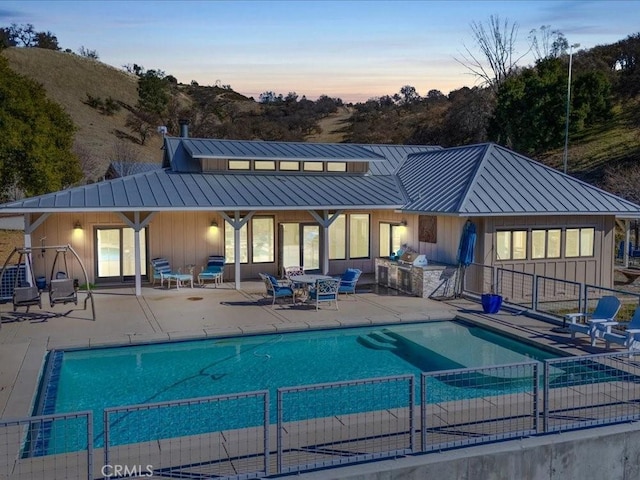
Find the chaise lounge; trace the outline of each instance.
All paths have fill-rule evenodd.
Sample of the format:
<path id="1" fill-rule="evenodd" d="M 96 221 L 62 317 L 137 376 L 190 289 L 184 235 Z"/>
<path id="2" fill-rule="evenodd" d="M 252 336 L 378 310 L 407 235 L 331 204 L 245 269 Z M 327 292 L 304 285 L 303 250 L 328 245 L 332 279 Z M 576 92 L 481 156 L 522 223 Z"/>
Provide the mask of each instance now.
<path id="1" fill-rule="evenodd" d="M 595 309 L 592 313 L 583 312 L 577 313 L 572 313 L 565 315 L 566 319 L 570 320 L 568 327 L 571 333 L 571 338 L 575 339 L 575 333 L 582 333 L 591 337 L 591 344 L 593 347 L 602 330 L 596 330 L 598 324 L 604 322 L 613 322 L 615 317 L 620 309 L 621 305 L 620 300 L 614 296 L 604 296 L 599 299 Z M 584 323 L 579 322 L 580 319 L 584 320 Z"/>

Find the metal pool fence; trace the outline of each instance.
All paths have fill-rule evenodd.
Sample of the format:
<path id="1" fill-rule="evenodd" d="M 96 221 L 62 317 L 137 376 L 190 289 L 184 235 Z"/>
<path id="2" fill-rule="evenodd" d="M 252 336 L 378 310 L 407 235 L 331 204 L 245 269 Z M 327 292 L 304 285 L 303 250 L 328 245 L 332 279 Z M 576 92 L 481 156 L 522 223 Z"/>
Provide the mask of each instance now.
<path id="1" fill-rule="evenodd" d="M 14 420 L 0 420 L 0 479 L 15 479 L 44 480 L 55 479 L 81 479 L 92 478 L 93 462 L 93 443 L 87 439 L 93 439 L 93 424 L 92 411 L 37 416 Z M 63 447 L 67 445 L 79 445 L 80 448 L 63 449 L 60 453 L 49 454 L 49 447 L 53 442 Z"/>
<path id="2" fill-rule="evenodd" d="M 484 293 L 495 293 L 503 296 L 503 302 L 511 307 L 558 317 L 563 317 L 568 313 L 584 311 L 588 312 L 593 310 L 599 298 L 605 295 L 614 295 L 621 300 L 623 307 L 617 319 L 622 321 L 630 319 L 636 306 L 640 305 L 640 294 L 627 291 L 607 288 L 588 284 L 548 277 L 536 274 L 479 264 L 472 264 L 467 269 L 463 293 L 473 297 L 477 297 Z"/>
<path id="3" fill-rule="evenodd" d="M 109 478 L 156 475 L 165 478 L 255 478 L 385 458 L 390 458 L 568 430 L 640 420 L 640 359 L 619 352 L 479 368 L 423 373 L 418 387 L 412 374 L 279 389 L 275 405 L 271 405 L 267 391 L 105 409 L 102 434 L 95 431 L 91 412 L 41 416 L 0 422 L 0 478 L 27 479 Z M 62 440 L 74 450 L 51 454 Z M 366 411 L 358 409 L 363 394 L 368 397 Z M 93 462 L 94 442 L 101 451 Z M 450 386 L 454 386 L 457 394 L 446 396 Z"/>

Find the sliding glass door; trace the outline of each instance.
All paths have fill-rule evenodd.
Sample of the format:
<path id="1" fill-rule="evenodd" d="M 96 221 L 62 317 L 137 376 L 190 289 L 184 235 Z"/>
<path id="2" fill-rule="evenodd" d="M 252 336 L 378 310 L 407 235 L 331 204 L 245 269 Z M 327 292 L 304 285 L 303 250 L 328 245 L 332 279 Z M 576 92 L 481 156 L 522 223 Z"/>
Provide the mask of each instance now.
<path id="1" fill-rule="evenodd" d="M 118 282 L 133 281 L 135 274 L 135 240 L 134 230 L 128 227 L 108 227 L 104 228 L 96 228 L 95 233 L 96 257 L 96 282 Z M 143 228 L 140 232 L 141 275 L 146 277 L 146 232 Z"/>

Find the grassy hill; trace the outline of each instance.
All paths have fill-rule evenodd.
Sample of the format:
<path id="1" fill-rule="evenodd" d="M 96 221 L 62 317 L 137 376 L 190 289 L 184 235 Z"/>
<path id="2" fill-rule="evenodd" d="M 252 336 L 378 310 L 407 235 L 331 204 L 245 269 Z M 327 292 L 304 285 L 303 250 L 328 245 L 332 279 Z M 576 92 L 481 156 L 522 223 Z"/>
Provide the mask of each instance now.
<path id="1" fill-rule="evenodd" d="M 123 144 L 137 154 L 140 161 L 153 162 L 160 162 L 162 141 L 160 137 L 155 135 L 142 145 L 130 138 L 131 134 L 125 124 L 128 111 L 125 107 L 111 115 L 105 115 L 87 104 L 87 95 L 104 99 L 110 97 L 126 106 L 134 106 L 137 101 L 137 80 L 135 76 L 102 63 L 74 54 L 38 48 L 9 48 L 2 52 L 13 70 L 42 84 L 46 90 L 49 97 L 63 107 L 71 117 L 77 128 L 74 146 L 76 150 L 89 152 L 96 162 L 94 178 L 98 178 L 104 174 L 118 144 Z"/>

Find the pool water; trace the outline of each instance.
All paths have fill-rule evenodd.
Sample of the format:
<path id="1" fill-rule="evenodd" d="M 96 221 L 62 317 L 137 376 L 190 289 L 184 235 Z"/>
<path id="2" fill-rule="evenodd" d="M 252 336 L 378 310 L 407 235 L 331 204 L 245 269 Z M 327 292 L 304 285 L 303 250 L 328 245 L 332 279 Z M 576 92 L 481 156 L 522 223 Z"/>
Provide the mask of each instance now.
<path id="1" fill-rule="evenodd" d="M 43 376 L 38 414 L 90 410 L 94 412 L 95 445 L 102 446 L 102 411 L 109 407 L 149 403 L 260 390 L 268 390 L 274 408 L 277 388 L 283 387 L 408 374 L 415 375 L 418 384 L 421 371 L 437 371 L 457 368 L 489 366 L 555 358 L 559 355 L 461 321 L 435 321 L 425 323 L 339 329 L 213 339 L 133 346 L 52 352 L 50 374 Z M 495 393 L 480 386 L 453 386 L 444 383 L 430 390 L 427 401 L 468 398 Z M 239 428 L 241 422 L 261 422 L 260 408 L 256 405 L 255 420 L 249 420 L 251 408 L 245 405 L 241 410 L 240 417 L 232 412 L 217 412 L 227 418 L 227 428 Z M 171 425 L 163 435 L 175 436 L 184 431 L 185 422 L 178 419 L 165 422 Z M 359 412 L 371 408 L 366 395 L 356 401 Z M 138 430 L 121 417 L 114 421 L 121 425 L 121 431 Z M 139 438 L 123 437 L 121 442 L 145 440 Z M 518 379 L 513 379 L 513 389 L 522 388 Z M 277 414 L 273 409 L 270 420 L 274 422 Z"/>

